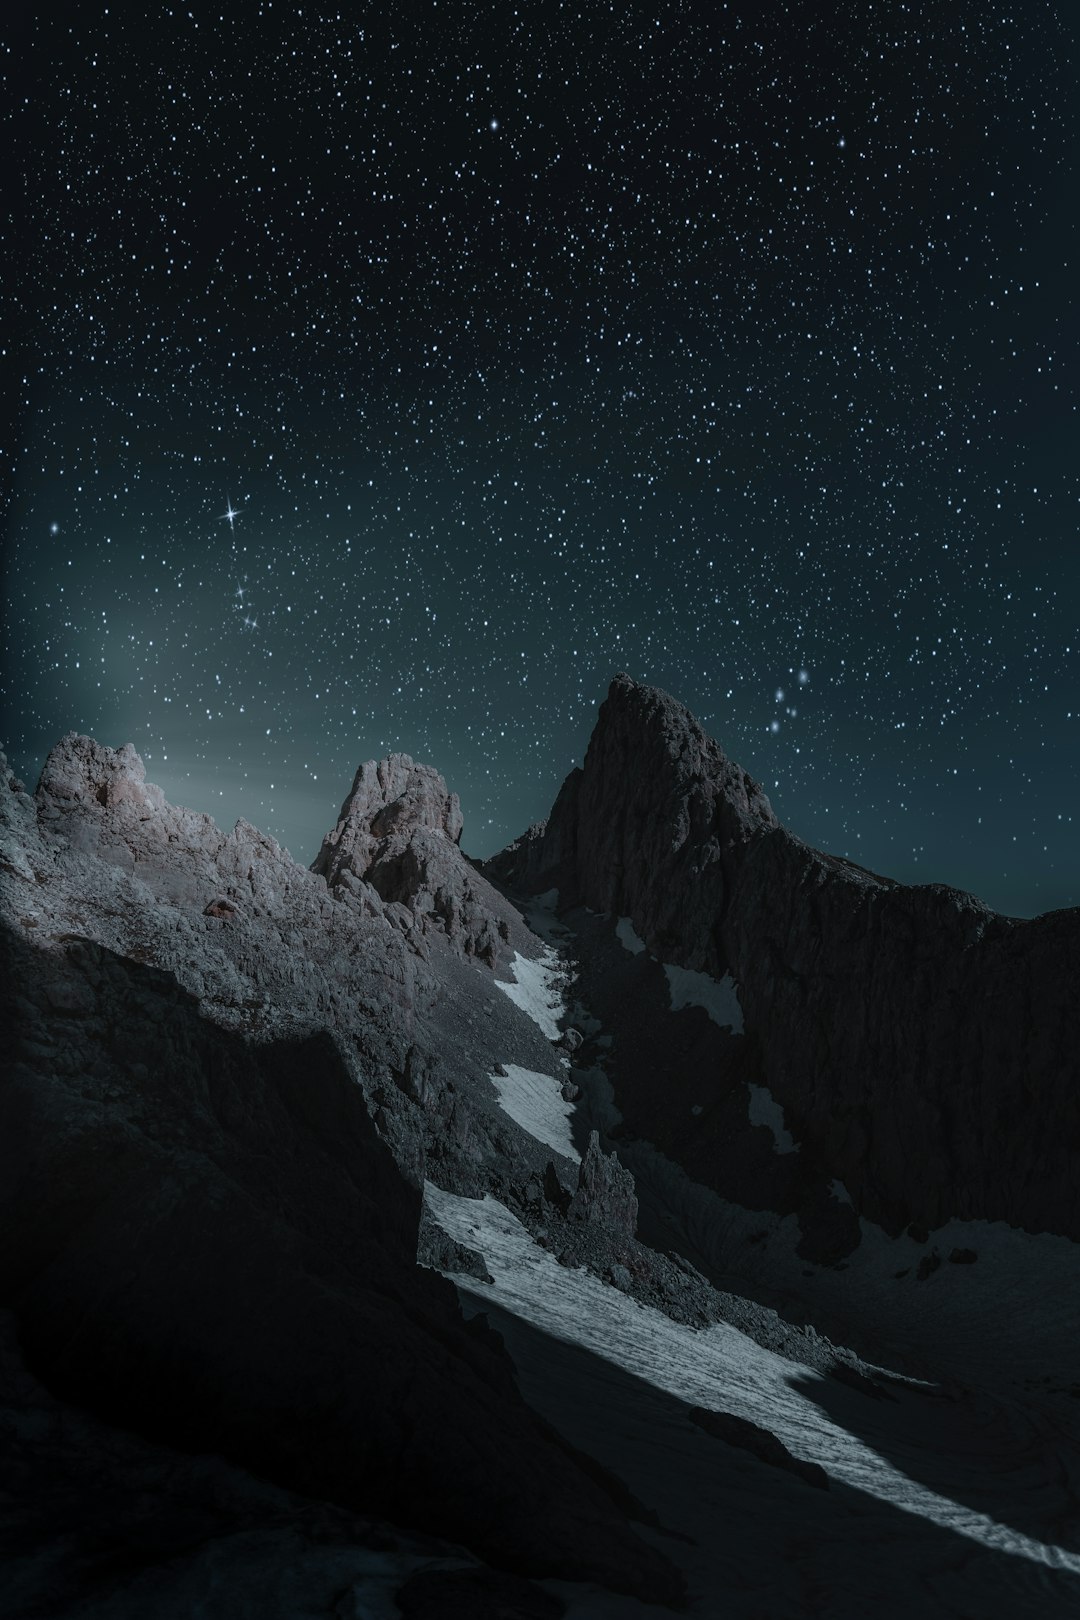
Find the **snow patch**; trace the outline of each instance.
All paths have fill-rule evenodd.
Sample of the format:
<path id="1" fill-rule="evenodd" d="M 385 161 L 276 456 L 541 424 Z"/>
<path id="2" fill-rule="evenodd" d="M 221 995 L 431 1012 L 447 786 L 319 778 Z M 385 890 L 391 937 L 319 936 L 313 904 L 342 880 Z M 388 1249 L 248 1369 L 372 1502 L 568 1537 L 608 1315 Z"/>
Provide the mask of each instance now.
<path id="1" fill-rule="evenodd" d="M 507 1065 L 507 1075 L 491 1074 L 491 1079 L 498 1092 L 500 1106 L 522 1129 L 561 1155 L 577 1162 L 581 1160 L 572 1140 L 569 1122 L 575 1107 L 563 1099 L 559 1082 L 551 1076 L 514 1065 Z"/>
<path id="2" fill-rule="evenodd" d="M 546 1037 L 551 1040 L 557 1039 L 560 1033 L 559 1022 L 566 1010 L 560 986 L 560 960 L 555 950 L 549 946 L 544 949 L 539 959 L 533 960 L 516 953 L 511 966 L 515 982 L 494 981 L 499 988 L 536 1023 Z"/>
<path id="3" fill-rule="evenodd" d="M 639 954 L 645 951 L 646 947 L 642 939 L 636 933 L 629 918 L 621 917 L 617 920 L 616 929 L 616 936 L 625 949 L 632 954 Z"/>
<path id="4" fill-rule="evenodd" d="M 830 1190 L 833 1197 L 839 1202 L 853 1207 L 853 1201 L 848 1191 L 843 1183 L 837 1179 L 833 1179 L 830 1186 Z"/>
<path id="5" fill-rule="evenodd" d="M 719 982 L 707 974 L 665 963 L 664 968 L 668 981 L 672 1011 L 677 1011 L 690 1006 L 702 1007 L 715 1023 L 738 1034 L 743 1032 L 743 1015 L 733 977 L 729 973 Z"/>
<path id="6" fill-rule="evenodd" d="M 768 1126 L 773 1135 L 775 1152 L 785 1154 L 799 1151 L 799 1146 L 785 1127 L 783 1109 L 772 1096 L 768 1088 L 748 1082 L 749 1100 L 748 1113 L 751 1124 Z"/>

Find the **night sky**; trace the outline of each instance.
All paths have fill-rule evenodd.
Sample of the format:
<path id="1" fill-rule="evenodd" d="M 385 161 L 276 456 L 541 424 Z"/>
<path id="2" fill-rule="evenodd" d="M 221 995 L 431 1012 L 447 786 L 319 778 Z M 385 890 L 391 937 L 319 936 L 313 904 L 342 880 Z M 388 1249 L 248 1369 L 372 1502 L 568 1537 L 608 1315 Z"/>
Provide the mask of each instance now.
<path id="1" fill-rule="evenodd" d="M 900 879 L 957 883 L 1017 916 L 1079 902 L 1080 597 L 1077 308 L 1078 58 L 1072 7 L 1031 0 L 1015 9 L 978 3 L 533 4 L 195 4 L 22 7 L 3 38 L 8 415 L 0 731 L 16 769 L 33 783 L 48 747 L 70 728 L 137 747 L 169 797 L 231 822 L 242 814 L 310 861 L 361 760 L 397 748 L 436 765 L 462 797 L 469 852 L 488 854 L 546 812 L 565 773 L 581 757 L 610 677 L 620 669 L 675 693 L 762 784 L 785 822 L 809 841 Z"/>

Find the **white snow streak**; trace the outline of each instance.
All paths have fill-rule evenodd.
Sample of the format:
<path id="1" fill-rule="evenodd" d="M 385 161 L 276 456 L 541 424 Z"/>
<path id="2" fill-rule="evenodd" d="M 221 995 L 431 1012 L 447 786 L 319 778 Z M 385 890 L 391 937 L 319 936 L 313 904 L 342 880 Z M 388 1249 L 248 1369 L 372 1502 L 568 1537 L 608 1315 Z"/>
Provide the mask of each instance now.
<path id="1" fill-rule="evenodd" d="M 516 953 L 511 967 L 516 982 L 495 981 L 498 987 L 536 1023 L 547 1038 L 553 1040 L 557 1039 L 560 1032 L 559 1021 L 566 1011 L 559 983 L 560 958 L 551 947 L 546 947 L 540 958 L 536 960 L 526 958 Z"/>
<path id="2" fill-rule="evenodd" d="M 569 1122 L 574 1112 L 574 1105 L 563 1100 L 559 1082 L 550 1076 L 514 1065 L 507 1065 L 507 1075 L 492 1074 L 491 1079 L 499 1094 L 499 1103 L 503 1110 L 528 1133 L 560 1154 L 575 1161 L 580 1161 L 580 1154 L 573 1144 Z"/>

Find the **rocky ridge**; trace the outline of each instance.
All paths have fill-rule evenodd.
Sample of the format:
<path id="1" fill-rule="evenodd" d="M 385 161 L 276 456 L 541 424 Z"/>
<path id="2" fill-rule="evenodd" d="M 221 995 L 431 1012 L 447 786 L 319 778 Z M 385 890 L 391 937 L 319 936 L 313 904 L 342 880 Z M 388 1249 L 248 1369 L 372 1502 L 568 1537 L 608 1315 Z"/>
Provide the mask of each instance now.
<path id="1" fill-rule="evenodd" d="M 722 1321 L 796 1366 L 832 1374 L 875 1408 L 906 1362 L 840 1351 L 814 1328 L 849 1329 L 754 1278 L 779 1217 L 798 1215 L 803 1278 L 827 1277 L 860 1240 L 859 1214 L 922 1244 L 943 1213 L 978 1214 L 1068 1233 L 1075 1019 L 1065 984 L 1078 913 L 1020 923 L 942 888 L 908 889 L 807 847 L 779 825 L 763 793 L 673 699 L 620 677 L 603 706 L 583 770 L 570 776 L 548 821 L 481 869 L 460 851 L 461 808 L 437 773 L 401 754 L 362 766 L 310 872 L 245 821 L 226 834 L 208 817 L 168 805 L 134 753 L 70 735 L 51 753 L 34 796 L 0 769 L 0 898 L 5 1026 L 15 1035 L 0 1097 L 0 1303 L 19 1345 L 0 1339 L 0 1425 L 15 1436 L 13 1494 L 54 1504 L 42 1481 L 58 1471 L 73 1482 L 52 1544 L 49 1506 L 18 1520 L 56 1553 L 15 1560 L 0 1607 L 56 1569 L 53 1612 L 119 1615 L 178 1600 L 169 1579 L 184 1545 L 184 1602 L 239 1581 L 270 1616 L 376 1558 L 380 1588 L 402 1613 L 558 1614 L 561 1603 L 525 1578 L 556 1574 L 679 1603 L 658 1520 L 524 1406 L 501 1342 L 480 1317 L 465 1325 L 445 1271 L 498 1311 L 505 1284 L 477 1216 L 449 1217 L 435 1192 L 501 1202 L 571 1291 L 595 1282 L 694 1330 Z M 771 1471 L 823 1482 L 768 1430 L 735 1415 L 721 1393 L 686 1421 Z M 695 1244 L 694 1182 L 739 1208 L 731 1271 Z M 104 1480 L 134 1529 L 115 1542 L 146 1576 L 117 1584 L 107 1525 L 71 1544 L 70 1526 L 94 1523 L 92 1479 Z M 950 1248 L 922 1256 L 909 1288 L 922 1300 L 951 1272 L 985 1275 L 987 1256 Z M 979 1123 L 984 1080 L 997 1121 L 1018 1121 L 1004 1143 Z M 556 965 L 556 941 L 565 1014 L 540 1008 Z M 277 1591 L 284 1537 L 304 1573 Z M 175 1460 L 191 1449 L 218 1454 L 210 1470 L 187 1472 Z M 557 887 L 561 918 L 525 897 Z M 117 1424 L 139 1435 L 137 1457 L 117 1441 Z M 366 1573 L 345 1605 L 374 1601 Z"/>
<path id="2" fill-rule="evenodd" d="M 734 984 L 743 1024 L 714 1046 L 719 1099 L 673 1151 L 702 1182 L 728 1192 L 743 1172 L 731 1148 L 724 1075 L 745 1100 L 747 1083 L 761 1087 L 779 1107 L 799 1152 L 785 1161 L 785 1196 L 809 1226 L 823 1211 L 848 1220 L 847 1236 L 829 1249 L 834 1259 L 858 1239 L 855 1212 L 895 1234 L 910 1224 L 935 1229 L 951 1216 L 996 1220 L 1080 1239 L 1080 1085 L 1080 1009 L 1070 981 L 1080 953 L 1080 910 L 1024 920 L 998 916 L 974 897 L 941 885 L 907 886 L 813 849 L 779 824 L 764 793 L 670 695 L 619 676 L 601 708 L 583 767 L 569 775 L 548 818 L 483 867 L 488 876 L 520 893 L 559 890 L 561 912 L 583 907 L 627 920 L 656 960 Z M 670 1134 L 669 1097 L 654 1075 L 652 1102 L 642 1076 L 633 1128 L 655 1142 Z M 826 1190 L 842 1183 L 847 1206 Z"/>
<path id="3" fill-rule="evenodd" d="M 501 1111 L 488 1075 L 506 1059 L 556 1081 L 563 1068 L 550 1042 L 498 987 L 543 947 L 457 850 L 460 816 L 440 779 L 399 757 L 361 772 L 321 872 L 300 868 L 280 846 L 243 821 L 226 834 L 209 817 L 168 805 L 131 748 L 112 750 L 72 734 L 51 752 L 35 796 L 0 771 L 0 905 L 3 915 L 5 1025 L 14 1036 L 0 1102 L 0 1302 L 11 1311 L 30 1370 L 53 1394 L 166 1445 L 214 1451 L 291 1491 L 464 1543 L 489 1562 L 530 1575 L 559 1574 L 674 1597 L 679 1585 L 662 1556 L 638 1537 L 607 1490 L 523 1404 L 497 1338 L 463 1322 L 451 1284 L 415 1263 L 425 1177 L 469 1196 L 492 1191 L 513 1202 L 552 1165 L 552 1153 Z"/>

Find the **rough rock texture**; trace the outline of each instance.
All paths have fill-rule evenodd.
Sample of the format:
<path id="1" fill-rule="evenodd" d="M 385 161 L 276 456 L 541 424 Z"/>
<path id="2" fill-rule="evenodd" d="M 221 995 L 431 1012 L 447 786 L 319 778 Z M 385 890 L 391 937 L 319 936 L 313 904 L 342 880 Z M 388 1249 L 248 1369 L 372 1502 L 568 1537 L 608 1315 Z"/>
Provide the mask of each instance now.
<path id="1" fill-rule="evenodd" d="M 550 1155 L 501 1112 L 488 1076 L 499 1058 L 551 1073 L 557 1061 L 547 1040 L 481 967 L 409 908 L 359 881 L 332 888 L 245 822 L 226 835 L 207 817 L 166 805 L 131 749 L 113 751 L 73 735 L 53 750 L 33 799 L 0 767 L 0 893 L 4 1030 L 12 1031 L 0 1095 L 0 1303 L 11 1309 L 30 1368 L 52 1391 L 161 1444 L 216 1451 L 293 1491 L 459 1540 L 503 1567 L 672 1593 L 668 1566 L 628 1528 L 615 1505 L 530 1415 L 497 1344 L 464 1326 L 451 1285 L 415 1263 L 424 1176 L 459 1192 L 503 1191 L 542 1171 Z M 456 843 L 427 828 L 463 866 Z"/>
<path id="2" fill-rule="evenodd" d="M 577 1186 L 568 1208 L 570 1218 L 604 1225 L 615 1236 L 631 1240 L 636 1236 L 638 1205 L 633 1175 L 620 1164 L 615 1154 L 607 1155 L 600 1149 L 598 1131 L 592 1130 L 588 1148 L 579 1165 Z"/>
<path id="3" fill-rule="evenodd" d="M 361 765 L 334 829 L 327 835 L 312 868 L 333 887 L 368 884 L 383 900 L 408 907 L 421 928 L 440 930 L 463 955 L 477 957 L 491 967 L 521 935 L 520 918 L 457 850 L 463 827 L 459 800 L 433 768 L 417 765 L 407 754 L 397 754 Z"/>
<path id="4" fill-rule="evenodd" d="M 972 896 L 939 885 L 905 886 L 813 849 L 779 825 L 760 789 L 672 698 L 620 675 L 602 706 L 583 768 L 567 778 L 548 821 L 528 833 L 484 868 L 497 880 L 532 893 L 558 886 L 562 909 L 578 904 L 629 918 L 636 932 L 661 961 L 735 980 L 761 1084 L 768 1087 L 806 1161 L 841 1181 L 857 1210 L 895 1234 L 912 1220 L 934 1228 L 951 1216 L 994 1219 L 1080 1238 L 1080 1005 L 1072 982 L 1080 955 L 1080 911 L 1062 911 L 1024 922 L 997 915 Z M 714 1146 L 722 1172 L 723 1141 Z"/>
<path id="5" fill-rule="evenodd" d="M 631 916 L 637 931 L 657 954 L 715 971 L 715 954 L 710 951 L 712 931 L 725 900 L 725 873 L 733 874 L 736 854 L 763 831 L 779 827 L 765 794 L 693 721 L 686 710 L 658 690 L 638 686 L 623 675 L 613 683 L 590 742 L 584 768 L 573 771 L 563 785 L 549 818 L 485 865 L 494 876 L 534 891 L 558 887 L 562 907 L 583 901 L 597 909 Z"/>

